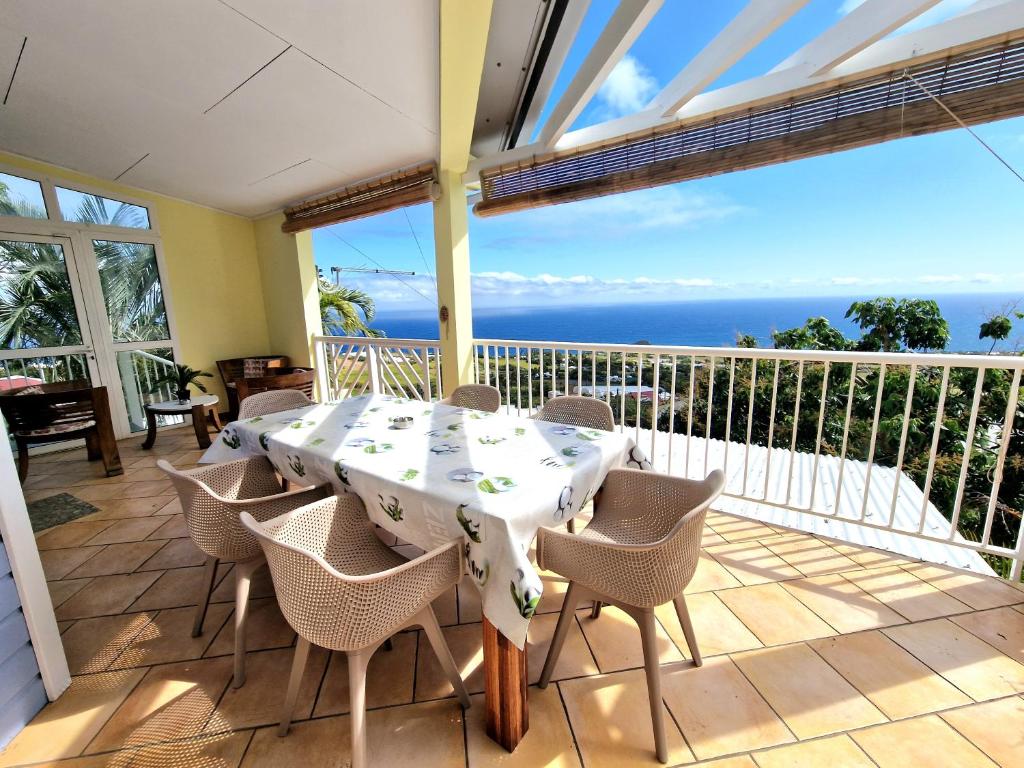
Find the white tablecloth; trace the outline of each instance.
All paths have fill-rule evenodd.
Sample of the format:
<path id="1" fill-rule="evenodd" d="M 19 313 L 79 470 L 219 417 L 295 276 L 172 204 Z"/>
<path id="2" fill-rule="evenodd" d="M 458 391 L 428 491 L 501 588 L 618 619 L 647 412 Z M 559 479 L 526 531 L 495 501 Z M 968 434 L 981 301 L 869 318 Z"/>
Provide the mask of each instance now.
<path id="1" fill-rule="evenodd" d="M 527 628 L 542 594 L 542 583 L 527 554 L 540 526 L 558 526 L 577 513 L 600 486 L 610 468 L 623 466 L 648 467 L 645 457 L 627 434 L 574 428 L 553 423 L 386 396 L 363 396 L 228 424 L 200 461 L 207 463 L 225 462 L 250 455 L 266 454 L 282 476 L 299 485 L 331 483 L 338 492 L 355 492 L 364 502 L 373 521 L 403 539 L 428 551 L 456 538 L 463 538 L 468 569 L 482 593 L 483 614 L 518 647 L 524 647 Z M 399 430 L 391 425 L 395 416 L 413 416 L 413 427 Z"/>

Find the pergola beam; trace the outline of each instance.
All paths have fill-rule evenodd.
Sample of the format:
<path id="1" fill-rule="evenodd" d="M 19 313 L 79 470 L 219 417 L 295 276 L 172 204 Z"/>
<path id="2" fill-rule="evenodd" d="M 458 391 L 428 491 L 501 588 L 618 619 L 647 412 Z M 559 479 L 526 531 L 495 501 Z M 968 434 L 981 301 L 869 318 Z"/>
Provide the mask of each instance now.
<path id="1" fill-rule="evenodd" d="M 790 56 L 771 71 L 775 72 L 798 68 L 812 76 L 824 74 L 855 55 L 937 4 L 941 0 L 866 0 L 819 36 Z"/>
<path id="2" fill-rule="evenodd" d="M 594 46 L 588 54 L 542 128 L 537 143 L 545 147 L 551 147 L 565 134 L 617 64 L 663 4 L 663 0 L 620 0 L 619 4 Z"/>
<path id="3" fill-rule="evenodd" d="M 723 73 L 730 68 L 810 1 L 808 0 L 750 0 L 728 25 L 697 54 L 655 98 L 647 108 L 648 111 L 657 111 L 661 117 L 670 117 Z"/>

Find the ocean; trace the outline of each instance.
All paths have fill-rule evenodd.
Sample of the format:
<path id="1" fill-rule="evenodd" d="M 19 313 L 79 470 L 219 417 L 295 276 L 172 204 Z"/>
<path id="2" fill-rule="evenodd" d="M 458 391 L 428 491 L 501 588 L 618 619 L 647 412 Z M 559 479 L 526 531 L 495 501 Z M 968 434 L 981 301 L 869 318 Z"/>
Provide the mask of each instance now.
<path id="1" fill-rule="evenodd" d="M 597 306 L 535 307 L 491 309 L 474 309 L 474 335 L 478 338 L 631 344 L 642 340 L 659 345 L 734 346 L 737 334 L 746 333 L 757 337 L 760 346 L 771 346 L 771 331 L 801 326 L 808 317 L 824 316 L 849 338 L 859 337 L 859 329 L 843 316 L 851 303 L 863 297 L 819 297 L 815 298 L 771 298 L 708 300 L 667 303 L 644 303 Z M 951 339 L 946 351 L 966 352 L 987 351 L 992 342 L 978 339 L 979 325 L 987 316 L 1022 298 L 1019 294 L 988 294 L 943 295 L 935 297 L 950 328 Z M 393 338 L 434 339 L 438 338 L 438 325 L 434 311 L 388 311 L 379 311 L 372 325 Z M 1024 346 L 1024 321 L 1018 319 L 1010 338 L 996 349 L 1007 351 Z"/>

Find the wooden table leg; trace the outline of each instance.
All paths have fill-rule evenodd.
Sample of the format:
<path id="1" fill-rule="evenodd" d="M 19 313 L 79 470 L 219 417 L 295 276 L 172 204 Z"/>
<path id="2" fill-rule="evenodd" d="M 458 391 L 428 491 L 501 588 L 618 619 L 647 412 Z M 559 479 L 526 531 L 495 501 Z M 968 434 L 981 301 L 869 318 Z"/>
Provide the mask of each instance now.
<path id="1" fill-rule="evenodd" d="M 215 405 L 209 407 L 209 415 L 214 425 L 215 428 L 219 433 L 222 429 L 222 423 L 221 423 L 216 403 Z"/>
<path id="2" fill-rule="evenodd" d="M 484 617 L 483 622 L 483 641 L 485 676 L 486 731 L 489 736 L 508 751 L 512 753 L 529 728 L 527 689 L 527 653 L 520 650 Z"/>
<path id="3" fill-rule="evenodd" d="M 211 445 L 207 420 L 207 406 L 201 404 L 197 404 L 192 406 L 191 412 L 192 416 L 192 422 L 199 447 L 205 449 Z"/>
<path id="4" fill-rule="evenodd" d="M 155 442 L 157 431 L 157 414 L 147 408 L 145 410 L 147 421 L 147 436 L 141 447 L 146 450 L 151 449 Z"/>

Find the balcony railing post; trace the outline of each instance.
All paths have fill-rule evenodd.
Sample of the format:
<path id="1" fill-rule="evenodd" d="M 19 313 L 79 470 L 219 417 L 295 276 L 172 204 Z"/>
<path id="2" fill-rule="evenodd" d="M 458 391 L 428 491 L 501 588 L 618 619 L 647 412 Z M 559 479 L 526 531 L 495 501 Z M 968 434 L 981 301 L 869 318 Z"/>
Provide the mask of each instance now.
<path id="1" fill-rule="evenodd" d="M 330 384 L 331 375 L 328 370 L 326 348 L 326 343 L 322 338 L 314 337 L 314 345 L 315 365 L 317 373 L 317 387 L 318 397 L 321 402 L 326 402 L 335 399 L 335 394 L 331 391 Z"/>
<path id="2" fill-rule="evenodd" d="M 380 359 L 376 347 L 372 341 L 368 341 L 366 347 L 367 364 L 369 375 L 371 392 L 374 394 L 383 394 L 383 390 L 381 382 Z"/>

